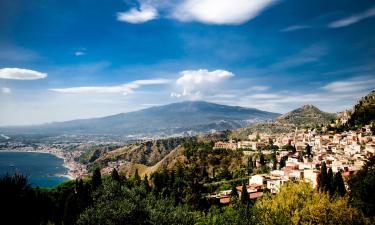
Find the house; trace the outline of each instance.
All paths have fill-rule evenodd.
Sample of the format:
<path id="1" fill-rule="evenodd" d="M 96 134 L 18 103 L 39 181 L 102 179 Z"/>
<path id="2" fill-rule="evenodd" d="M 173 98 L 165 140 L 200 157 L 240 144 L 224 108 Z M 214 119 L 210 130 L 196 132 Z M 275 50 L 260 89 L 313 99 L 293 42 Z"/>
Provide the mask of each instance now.
<path id="1" fill-rule="evenodd" d="M 261 175 L 254 175 L 250 177 L 249 182 L 250 185 L 254 184 L 258 185 L 262 185 L 264 184 L 264 180 L 265 180 L 263 176 Z"/>
<path id="2" fill-rule="evenodd" d="M 275 179 L 271 179 L 267 180 L 267 189 L 269 189 L 271 193 L 275 193 L 274 194 L 279 192 L 281 186 L 287 182 L 287 180 L 283 178 L 273 178 Z"/>
<path id="3" fill-rule="evenodd" d="M 230 142 L 222 142 L 220 141 L 215 143 L 213 148 L 216 149 L 226 149 L 235 150 L 237 149 L 237 145 L 235 141 L 233 140 L 228 141 Z"/>

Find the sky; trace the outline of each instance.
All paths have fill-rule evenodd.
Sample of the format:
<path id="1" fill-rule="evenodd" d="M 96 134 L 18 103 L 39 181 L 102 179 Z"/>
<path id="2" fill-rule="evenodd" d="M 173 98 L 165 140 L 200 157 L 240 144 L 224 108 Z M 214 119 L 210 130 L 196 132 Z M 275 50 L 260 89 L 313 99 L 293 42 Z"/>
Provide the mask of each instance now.
<path id="1" fill-rule="evenodd" d="M 33 124 L 103 116 L 132 111 L 154 106 L 189 100 L 202 100 L 222 104 L 256 108 L 268 111 L 283 113 L 306 104 L 313 104 L 325 111 L 336 112 L 350 108 L 359 98 L 375 88 L 375 2 L 371 0 L 305 0 L 87 0 L 0 0 L 0 126 Z"/>

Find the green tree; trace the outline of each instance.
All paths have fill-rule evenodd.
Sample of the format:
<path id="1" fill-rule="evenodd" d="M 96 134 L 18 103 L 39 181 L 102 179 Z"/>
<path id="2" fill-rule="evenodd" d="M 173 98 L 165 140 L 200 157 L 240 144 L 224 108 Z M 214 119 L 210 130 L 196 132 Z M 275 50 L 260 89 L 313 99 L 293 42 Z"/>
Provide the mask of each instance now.
<path id="1" fill-rule="evenodd" d="M 360 170 L 353 176 L 349 178 L 348 182 L 350 199 L 352 204 L 358 208 L 361 209 L 364 214 L 371 217 L 375 216 L 375 175 L 375 156 L 371 156 L 367 161 L 361 170 Z"/>
<path id="2" fill-rule="evenodd" d="M 286 164 L 286 160 L 288 159 L 288 156 L 284 156 L 280 159 L 279 168 L 280 169 L 284 168 Z"/>
<path id="3" fill-rule="evenodd" d="M 136 168 L 135 173 L 133 177 L 134 183 L 135 181 L 135 185 L 140 185 L 141 183 L 141 177 L 139 175 L 138 168 L 137 170 Z"/>
<path id="4" fill-rule="evenodd" d="M 249 194 L 247 190 L 246 184 L 244 182 L 242 185 L 241 195 L 241 199 L 240 199 L 242 204 L 248 204 L 250 201 Z"/>
<path id="5" fill-rule="evenodd" d="M 102 182 L 100 168 L 96 168 L 93 173 L 92 180 L 92 188 L 93 190 L 97 190 L 102 184 Z"/>
<path id="6" fill-rule="evenodd" d="M 260 153 L 260 165 L 263 166 L 265 165 L 265 161 L 264 154 L 262 153 Z"/>
<path id="7" fill-rule="evenodd" d="M 143 185 L 146 191 L 148 192 L 151 190 L 151 186 L 150 188 L 148 177 L 147 174 L 146 174 L 143 180 Z"/>
<path id="8" fill-rule="evenodd" d="M 346 193 L 346 190 L 342 176 L 340 171 L 335 174 L 333 184 L 334 182 L 334 188 L 335 194 L 336 192 L 339 196 L 343 197 Z"/>
<path id="9" fill-rule="evenodd" d="M 120 182 L 120 177 L 117 170 L 115 169 L 117 168 L 114 168 L 111 174 L 112 179 L 115 181 Z"/>
<path id="10" fill-rule="evenodd" d="M 236 203 L 238 199 L 239 195 L 237 189 L 236 190 L 236 186 L 237 185 L 233 184 L 231 192 L 231 201 L 232 203 Z"/>
<path id="11" fill-rule="evenodd" d="M 319 190 L 324 191 L 322 192 L 326 192 L 328 187 L 328 177 L 326 163 L 324 162 L 322 162 L 320 174 Z"/>
<path id="12" fill-rule="evenodd" d="M 247 170 L 249 175 L 252 174 L 253 170 L 253 162 L 252 157 L 249 157 L 248 160 L 247 166 Z"/>
<path id="13" fill-rule="evenodd" d="M 329 192 L 330 196 L 333 196 L 335 191 L 333 180 L 333 172 L 331 168 L 328 169 L 327 178 L 327 191 Z"/>
<path id="14" fill-rule="evenodd" d="M 307 144 L 304 151 L 305 155 L 308 155 L 306 156 L 311 157 L 312 156 L 311 147 L 309 144 Z"/>
<path id="15" fill-rule="evenodd" d="M 343 224 L 347 225 L 358 224 L 366 224 L 366 220 L 358 210 L 350 206 L 347 198 L 343 197 L 331 198 L 326 194 L 318 191 L 312 188 L 311 184 L 302 182 L 296 183 L 290 182 L 282 187 L 279 193 L 275 195 L 266 195 L 260 199 L 257 200 L 252 210 L 254 217 L 254 224 L 305 224 Z"/>

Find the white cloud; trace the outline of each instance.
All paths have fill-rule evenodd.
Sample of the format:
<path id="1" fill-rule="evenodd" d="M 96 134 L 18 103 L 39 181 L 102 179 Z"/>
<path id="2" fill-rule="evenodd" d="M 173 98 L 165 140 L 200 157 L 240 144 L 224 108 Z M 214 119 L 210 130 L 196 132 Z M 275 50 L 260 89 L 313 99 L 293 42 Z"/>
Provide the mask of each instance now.
<path id="1" fill-rule="evenodd" d="M 75 56 L 81 56 L 87 54 L 85 52 L 81 51 L 77 51 L 73 54 L 75 54 Z"/>
<path id="2" fill-rule="evenodd" d="M 182 88 L 182 93 L 174 93 L 176 92 L 171 93 L 171 97 L 177 97 L 188 96 L 198 98 L 205 92 L 210 91 L 212 85 L 216 85 L 229 78 L 235 75 L 229 71 L 223 70 L 219 70 L 209 71 L 205 69 L 200 69 L 198 70 L 187 70 L 180 72 L 180 77 L 177 79 L 176 84 L 178 88 Z"/>
<path id="3" fill-rule="evenodd" d="M 280 95 L 274 94 L 264 93 L 266 94 L 256 94 L 248 97 L 250 97 L 256 99 L 271 99 L 280 98 Z"/>
<path id="4" fill-rule="evenodd" d="M 324 86 L 323 89 L 324 89 L 331 92 L 348 92 L 361 91 L 369 89 L 375 89 L 375 80 L 373 77 L 365 76 L 363 77 L 359 77 L 351 79 L 339 81 L 332 82 Z"/>
<path id="5" fill-rule="evenodd" d="M 268 86 L 254 86 L 250 88 L 250 90 L 259 91 L 264 91 L 270 89 L 270 87 Z"/>
<path id="6" fill-rule="evenodd" d="M 209 0 L 186 0 L 176 6 L 172 13 L 172 17 L 176 18 L 177 20 L 184 21 L 198 21 L 203 23 L 212 24 L 241 24 L 246 22 L 250 20 L 255 17 L 272 4 L 276 2 L 276 0 Z"/>
<path id="7" fill-rule="evenodd" d="M 344 18 L 336 21 L 331 22 L 328 26 L 328 27 L 333 28 L 339 28 L 349 26 L 358 22 L 359 22 L 364 19 L 375 16 L 375 7 L 373 7 L 361 13 Z"/>
<path id="8" fill-rule="evenodd" d="M 135 8 L 131 8 L 129 11 L 125 12 L 119 12 L 117 15 L 117 19 L 120 21 L 131 23 L 135 24 L 142 23 L 152 20 L 158 17 L 158 13 L 157 9 L 150 5 L 146 4 L 141 4 L 140 8 L 139 9 Z"/>
<path id="9" fill-rule="evenodd" d="M 5 94 L 9 94 L 11 91 L 11 89 L 6 87 L 2 87 L 1 90 L 1 92 Z"/>
<path id="10" fill-rule="evenodd" d="M 311 26 L 303 25 L 292 25 L 294 26 L 290 26 L 285 28 L 279 31 L 284 32 L 289 32 L 299 30 L 311 28 Z"/>
<path id="11" fill-rule="evenodd" d="M 170 83 L 170 80 L 164 79 L 155 79 L 151 80 L 138 80 L 128 83 L 122 85 L 108 86 L 90 86 L 82 87 L 60 88 L 54 88 L 49 90 L 60 93 L 76 94 L 91 93 L 106 93 L 104 94 L 122 93 L 125 95 L 132 93 L 136 89 L 144 85 L 152 85 L 165 84 Z"/>
<path id="12" fill-rule="evenodd" d="M 0 79 L 5 79 L 24 80 L 32 80 L 41 79 L 47 77 L 47 75 L 46 73 L 42 73 L 40 72 L 27 69 L 15 68 L 4 68 L 0 69 Z"/>

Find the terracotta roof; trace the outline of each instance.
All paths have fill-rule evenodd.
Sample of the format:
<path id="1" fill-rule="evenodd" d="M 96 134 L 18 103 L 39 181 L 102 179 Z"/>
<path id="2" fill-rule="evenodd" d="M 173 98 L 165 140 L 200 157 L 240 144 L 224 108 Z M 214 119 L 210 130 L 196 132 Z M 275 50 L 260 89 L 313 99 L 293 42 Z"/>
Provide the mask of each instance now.
<path id="1" fill-rule="evenodd" d="M 263 194 L 263 192 L 253 192 L 255 193 L 250 193 L 249 195 L 250 199 L 253 199 L 251 200 L 256 199 L 262 196 Z"/>
<path id="2" fill-rule="evenodd" d="M 230 197 L 223 197 L 225 198 L 220 198 L 220 204 L 229 204 L 230 202 Z"/>

